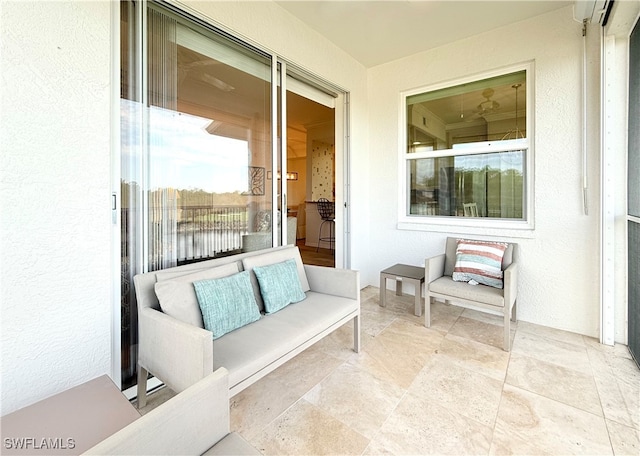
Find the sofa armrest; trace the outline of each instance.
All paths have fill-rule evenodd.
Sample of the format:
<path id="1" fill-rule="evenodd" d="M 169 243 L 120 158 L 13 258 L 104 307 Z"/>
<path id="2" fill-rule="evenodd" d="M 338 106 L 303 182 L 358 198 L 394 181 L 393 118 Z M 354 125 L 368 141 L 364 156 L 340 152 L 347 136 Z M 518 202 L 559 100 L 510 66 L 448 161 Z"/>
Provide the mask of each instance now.
<path id="1" fill-rule="evenodd" d="M 214 445 L 229 433 L 229 404 L 228 373 L 226 369 L 220 368 L 208 376 L 149 412 L 127 426 L 90 449 L 85 453 L 97 455 L 142 454 L 156 455 L 167 454 L 202 454 Z"/>
<path id="2" fill-rule="evenodd" d="M 510 309 L 516 301 L 517 295 L 518 278 L 519 272 L 519 265 L 515 260 L 510 266 L 505 269 L 503 274 L 504 292 L 504 299 L 505 305 L 508 305 Z"/>
<path id="3" fill-rule="evenodd" d="M 310 289 L 315 292 L 344 297 L 359 300 L 360 296 L 360 280 L 359 271 L 310 265 L 304 265 L 305 272 L 309 283 Z"/>
<path id="4" fill-rule="evenodd" d="M 445 259 L 447 255 L 444 254 L 425 259 L 425 282 L 428 284 L 441 277 L 444 275 Z"/>
<path id="5" fill-rule="evenodd" d="M 213 345 L 212 332 L 183 322 L 154 309 L 147 307 L 140 310 L 138 317 L 139 331 L 139 343 L 138 364 L 157 377 L 175 392 L 179 392 L 184 390 L 208 375 L 213 371 Z"/>

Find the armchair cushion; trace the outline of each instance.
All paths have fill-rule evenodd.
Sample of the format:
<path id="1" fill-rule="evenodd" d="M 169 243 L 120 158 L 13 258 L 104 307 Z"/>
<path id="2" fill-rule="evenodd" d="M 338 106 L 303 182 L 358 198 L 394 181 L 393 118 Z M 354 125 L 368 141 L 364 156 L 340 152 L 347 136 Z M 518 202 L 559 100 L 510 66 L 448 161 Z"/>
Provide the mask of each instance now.
<path id="1" fill-rule="evenodd" d="M 498 288 L 483 286 L 471 286 L 465 282 L 456 282 L 450 277 L 446 276 L 442 276 L 429 284 L 429 292 L 434 294 L 441 295 L 454 300 L 457 298 L 463 300 L 476 302 L 480 302 L 499 307 L 504 307 L 504 299 L 503 290 Z"/>
<path id="2" fill-rule="evenodd" d="M 491 242 L 464 240 L 459 239 L 457 243 L 456 260 L 452 277 L 454 281 L 461 282 L 469 282 L 474 281 L 481 284 L 497 288 L 503 288 L 503 282 L 502 261 L 507 245 L 506 243 Z"/>

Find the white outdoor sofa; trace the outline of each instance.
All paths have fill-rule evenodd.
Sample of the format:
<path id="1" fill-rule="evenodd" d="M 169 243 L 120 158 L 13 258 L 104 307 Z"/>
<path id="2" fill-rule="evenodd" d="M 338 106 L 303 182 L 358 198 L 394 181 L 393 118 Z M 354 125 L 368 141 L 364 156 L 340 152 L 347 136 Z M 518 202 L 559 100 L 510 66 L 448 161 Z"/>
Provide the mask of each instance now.
<path id="1" fill-rule="evenodd" d="M 146 389 L 148 373 L 152 374 L 174 391 L 181 392 L 221 367 L 228 369 L 230 397 L 235 395 L 307 348 L 346 323 L 353 320 L 354 351 L 358 352 L 360 347 L 360 280 L 358 271 L 307 265 L 303 265 L 298 248 L 293 245 L 262 250 L 136 275 L 134 281 L 137 298 L 139 334 L 138 357 L 138 408 L 146 405 Z M 281 262 L 288 259 L 294 259 L 305 299 L 259 319 L 213 340 L 213 332 L 173 317 L 162 310 L 156 291 L 156 283 L 174 281 L 178 291 L 177 301 L 189 291 L 189 277 L 207 274 L 217 268 L 237 267 L 239 271 L 250 270 L 256 301 L 262 303 L 260 290 L 252 268 Z M 166 282 L 161 289 L 167 288 Z"/>

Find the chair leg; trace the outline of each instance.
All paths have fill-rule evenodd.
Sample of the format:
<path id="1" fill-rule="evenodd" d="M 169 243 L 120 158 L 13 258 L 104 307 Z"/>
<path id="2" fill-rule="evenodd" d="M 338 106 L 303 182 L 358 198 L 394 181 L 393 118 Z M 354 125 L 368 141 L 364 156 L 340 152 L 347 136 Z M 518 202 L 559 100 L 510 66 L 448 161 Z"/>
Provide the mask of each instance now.
<path id="1" fill-rule="evenodd" d="M 516 310 L 517 305 L 517 301 L 515 301 L 512 307 L 511 314 L 511 321 L 515 322 L 517 321 Z"/>
<path id="2" fill-rule="evenodd" d="M 510 315 L 509 306 L 505 306 L 504 311 L 504 351 L 509 352 L 510 350 L 510 338 L 511 340 L 510 331 Z"/>
<path id="3" fill-rule="evenodd" d="M 360 351 L 360 317 L 359 315 L 355 317 L 354 318 L 354 352 L 359 353 Z"/>
<path id="4" fill-rule="evenodd" d="M 137 396 L 137 408 L 140 409 L 146 406 L 147 400 L 147 383 L 148 371 L 142 367 L 138 364 Z"/>
<path id="5" fill-rule="evenodd" d="M 425 317 L 425 324 L 424 322 L 425 327 L 429 328 L 431 324 L 430 311 L 431 301 L 431 297 L 428 293 L 425 293 L 425 308 L 424 312 L 425 314 L 424 319 Z"/>

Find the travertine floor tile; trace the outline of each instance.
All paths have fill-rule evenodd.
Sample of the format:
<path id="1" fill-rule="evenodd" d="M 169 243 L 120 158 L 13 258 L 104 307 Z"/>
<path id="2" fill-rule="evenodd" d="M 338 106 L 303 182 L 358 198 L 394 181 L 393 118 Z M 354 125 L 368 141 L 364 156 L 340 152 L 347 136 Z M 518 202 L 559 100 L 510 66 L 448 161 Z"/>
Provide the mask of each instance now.
<path id="1" fill-rule="evenodd" d="M 250 443 L 265 455 L 359 455 L 363 453 L 368 444 L 369 440 L 319 408 L 302 399 L 273 422 L 258 436 L 250 440 Z"/>
<path id="2" fill-rule="evenodd" d="M 451 411 L 458 413 L 489 427 L 493 427 L 499 406 L 502 391 L 503 381 L 492 378 L 463 368 L 451 363 L 444 357 L 440 355 L 434 355 L 418 375 L 409 389 L 410 393 L 435 402 Z"/>
<path id="3" fill-rule="evenodd" d="M 484 344 L 450 334 L 447 334 L 442 343 L 437 351 L 438 354 L 446 357 L 452 363 L 465 368 L 504 382 L 510 357 L 503 349 Z"/>
<path id="4" fill-rule="evenodd" d="M 431 304 L 431 328 L 445 332 L 448 332 L 456 322 L 465 309 L 461 307 L 443 303 L 435 300 Z M 425 317 L 421 317 L 423 322 Z"/>
<path id="5" fill-rule="evenodd" d="M 610 437 L 614 452 L 616 456 L 635 456 L 640 455 L 640 430 L 635 428 L 629 427 L 610 420 L 607 420 L 606 422 Z"/>
<path id="6" fill-rule="evenodd" d="M 640 381 L 633 376 L 625 375 L 615 375 L 611 373 L 606 375 L 602 374 L 595 376 L 595 380 L 605 417 L 608 419 L 627 426 L 633 427 L 640 430 Z"/>
<path id="7" fill-rule="evenodd" d="M 450 330 L 449 334 L 455 335 L 499 348 L 503 348 L 504 338 L 504 333 L 503 326 L 485 322 L 475 319 L 466 318 L 463 315 L 458 318 L 456 322 Z M 511 328 L 511 337 L 513 342 L 515 332 L 515 328 Z"/>
<path id="8" fill-rule="evenodd" d="M 320 408 L 368 438 L 373 437 L 404 395 L 405 390 L 392 383 L 385 382 L 363 370 L 345 363 L 305 395 L 304 399 Z"/>
<path id="9" fill-rule="evenodd" d="M 289 408 L 300 398 L 300 394 L 288 388 L 279 380 L 266 376 L 230 399 L 230 431 L 238 432 L 249 441 L 261 432 L 270 423 Z"/>
<path id="10" fill-rule="evenodd" d="M 326 354 L 321 351 L 309 349 L 301 353 L 248 388 L 239 393 L 230 400 L 231 408 L 231 430 L 238 432 L 248 439 L 252 438 L 279 415 L 292 405 L 302 396 L 339 366 L 343 361 Z"/>
<path id="11" fill-rule="evenodd" d="M 511 385 L 581 409 L 600 416 L 603 414 L 599 396 L 593 376 L 561 366 L 525 356 L 514 352 L 510 359 L 506 382 Z"/>
<path id="12" fill-rule="evenodd" d="M 500 423 L 497 423 L 494 430 L 493 437 L 489 454 L 492 456 L 508 456 L 515 455 L 530 456 L 534 455 L 539 456 L 551 456 L 555 454 L 537 446 L 535 440 L 520 437 L 514 434 L 507 428 Z"/>
<path id="13" fill-rule="evenodd" d="M 514 340 L 512 349 L 512 353 L 518 353 L 533 358 L 579 371 L 587 375 L 592 375 L 592 371 L 586 347 L 551 339 L 535 334 L 522 331 L 518 331 Z"/>
<path id="14" fill-rule="evenodd" d="M 577 345 L 582 347 L 587 346 L 583 336 L 579 334 L 569 332 L 525 322 L 524 321 L 519 323 L 518 328 L 519 332 L 525 332 L 530 333 L 547 338 Z"/>
<path id="15" fill-rule="evenodd" d="M 403 388 L 408 388 L 418 373 L 424 366 L 429 358 L 439 346 L 443 338 L 442 333 L 403 320 L 397 319 L 369 344 L 364 349 L 385 371 L 390 373 L 397 385 Z"/>
<path id="16" fill-rule="evenodd" d="M 492 429 L 464 416 L 445 408 L 431 400 L 408 393 L 382 427 L 380 431 L 373 439 L 367 452 L 368 454 L 381 453 L 400 455 L 415 454 L 447 454 L 451 455 L 472 454 L 488 454 L 491 442 Z"/>
<path id="17" fill-rule="evenodd" d="M 607 429 L 603 418 L 530 392 L 505 384 L 497 421 L 506 434 L 534 444 L 545 452 L 555 454 L 596 454 L 601 455 L 612 454 L 612 450 Z"/>

